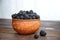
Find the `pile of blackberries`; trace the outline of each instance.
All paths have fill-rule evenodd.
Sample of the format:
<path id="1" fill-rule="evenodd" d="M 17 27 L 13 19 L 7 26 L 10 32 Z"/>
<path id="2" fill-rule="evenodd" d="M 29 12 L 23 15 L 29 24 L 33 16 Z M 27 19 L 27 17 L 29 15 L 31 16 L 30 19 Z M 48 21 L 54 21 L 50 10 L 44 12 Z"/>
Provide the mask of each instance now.
<path id="1" fill-rule="evenodd" d="M 15 14 L 17 13 L 13 14 L 12 13 L 12 18 L 21 19 L 40 19 L 40 17 L 41 16 L 37 15 L 38 14 L 32 11 L 33 10 L 28 11 L 24 11 L 20 10 L 19 13 Z"/>

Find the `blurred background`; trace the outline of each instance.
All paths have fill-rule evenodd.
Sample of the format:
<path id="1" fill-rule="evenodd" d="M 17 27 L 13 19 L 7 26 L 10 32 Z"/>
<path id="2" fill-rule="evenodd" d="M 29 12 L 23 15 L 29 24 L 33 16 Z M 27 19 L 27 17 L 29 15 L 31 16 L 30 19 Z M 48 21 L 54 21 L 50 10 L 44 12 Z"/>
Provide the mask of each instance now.
<path id="1" fill-rule="evenodd" d="M 36 13 L 40 15 L 41 19 L 41 20 L 45 20 L 56 21 L 60 21 L 60 0 L 0 0 L 0 19 L 11 19 L 11 15 L 20 11 L 21 10 L 32 10 L 36 12 Z"/>

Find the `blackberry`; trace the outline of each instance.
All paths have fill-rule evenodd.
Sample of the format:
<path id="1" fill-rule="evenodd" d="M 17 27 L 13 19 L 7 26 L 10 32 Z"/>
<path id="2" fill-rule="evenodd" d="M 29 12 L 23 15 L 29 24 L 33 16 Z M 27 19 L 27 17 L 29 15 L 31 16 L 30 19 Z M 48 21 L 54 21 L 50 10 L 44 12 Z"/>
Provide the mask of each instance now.
<path id="1" fill-rule="evenodd" d="M 39 15 L 35 15 L 37 20 L 38 19 L 41 17 Z"/>
<path id="2" fill-rule="evenodd" d="M 40 36 L 46 36 L 47 33 L 45 31 L 41 30 L 40 32 Z"/>
<path id="3" fill-rule="evenodd" d="M 26 11 L 23 11 L 23 14 L 26 14 Z"/>
<path id="4" fill-rule="evenodd" d="M 36 19 L 36 17 L 34 16 L 32 16 L 32 19 Z"/>
<path id="5" fill-rule="evenodd" d="M 24 11 L 20 10 L 19 13 L 22 14 L 23 12 Z"/>
<path id="6" fill-rule="evenodd" d="M 13 14 L 12 17 L 12 18 L 16 18 L 17 16 L 17 14 Z"/>
<path id="7" fill-rule="evenodd" d="M 36 39 L 40 38 L 39 37 L 39 35 L 35 34 L 34 37 Z"/>
<path id="8" fill-rule="evenodd" d="M 21 17 L 18 16 L 15 18 L 19 19 Z"/>
<path id="9" fill-rule="evenodd" d="M 26 11 L 26 14 L 29 14 L 29 11 Z"/>
<path id="10" fill-rule="evenodd" d="M 33 10 L 30 10 L 30 13 L 33 13 Z"/>
<path id="11" fill-rule="evenodd" d="M 22 19 L 25 17 L 22 15 L 20 15 L 19 18 Z"/>

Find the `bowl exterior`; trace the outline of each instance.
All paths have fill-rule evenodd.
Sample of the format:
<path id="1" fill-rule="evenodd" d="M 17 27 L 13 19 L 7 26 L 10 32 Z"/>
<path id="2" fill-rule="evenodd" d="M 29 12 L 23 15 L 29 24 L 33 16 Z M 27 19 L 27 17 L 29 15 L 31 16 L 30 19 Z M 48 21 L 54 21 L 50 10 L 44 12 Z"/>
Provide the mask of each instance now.
<path id="1" fill-rule="evenodd" d="M 40 19 L 35 19 L 27 20 L 29 19 L 25 20 L 16 19 L 12 19 L 12 23 L 13 29 L 17 32 L 21 34 L 31 34 L 36 32 L 40 27 Z"/>

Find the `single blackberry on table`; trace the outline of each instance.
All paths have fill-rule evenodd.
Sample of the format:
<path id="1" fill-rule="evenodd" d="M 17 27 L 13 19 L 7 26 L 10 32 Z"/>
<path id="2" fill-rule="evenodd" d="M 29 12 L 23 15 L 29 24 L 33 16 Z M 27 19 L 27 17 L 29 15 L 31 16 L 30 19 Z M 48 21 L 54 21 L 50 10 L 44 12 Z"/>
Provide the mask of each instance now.
<path id="1" fill-rule="evenodd" d="M 41 30 L 40 32 L 40 36 L 46 36 L 47 33 L 45 31 Z"/>
<path id="2" fill-rule="evenodd" d="M 40 38 L 39 37 L 39 35 L 35 34 L 34 37 L 36 39 Z"/>

